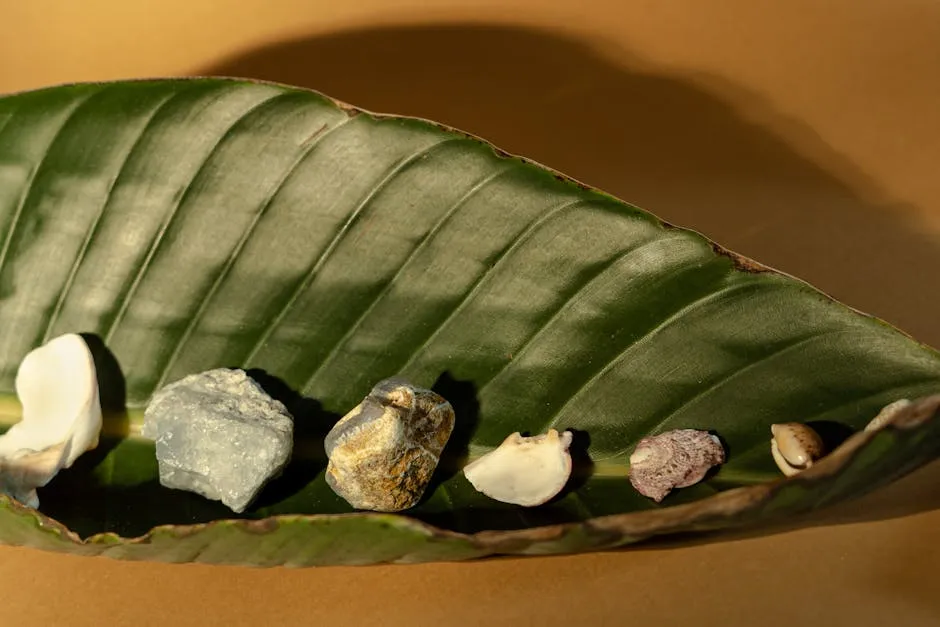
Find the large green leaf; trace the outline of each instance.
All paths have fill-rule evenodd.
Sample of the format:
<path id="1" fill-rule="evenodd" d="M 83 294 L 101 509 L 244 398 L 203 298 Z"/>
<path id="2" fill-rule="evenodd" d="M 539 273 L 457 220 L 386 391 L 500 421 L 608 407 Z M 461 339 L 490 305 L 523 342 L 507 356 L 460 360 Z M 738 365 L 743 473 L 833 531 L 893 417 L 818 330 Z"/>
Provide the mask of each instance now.
<path id="1" fill-rule="evenodd" d="M 822 463 L 792 479 L 782 480 L 769 454 L 770 424 L 785 421 L 813 422 L 834 446 L 896 398 L 924 398 L 940 392 L 940 355 L 887 325 L 834 301 L 804 283 L 722 249 L 701 235 L 664 224 L 654 216 L 535 164 L 500 153 L 484 141 L 426 121 L 369 114 L 309 91 L 246 81 L 201 79 L 70 85 L 0 98 L 0 386 L 5 424 L 18 420 L 12 378 L 27 351 L 62 332 L 84 332 L 96 356 L 108 421 L 104 443 L 40 491 L 42 514 L 0 496 L 0 541 L 67 551 L 139 559 L 297 565 L 470 558 L 495 553 L 549 553 L 618 546 L 663 533 L 728 527 L 800 512 L 855 495 L 902 475 L 940 454 L 936 396 L 904 412 L 883 431 L 854 434 Z M 159 486 L 153 447 L 136 435 L 142 409 L 155 388 L 191 373 L 221 366 L 245 367 L 287 404 L 296 417 L 296 450 L 290 468 L 240 520 L 218 503 Z M 422 505 L 400 515 L 355 513 L 324 483 L 322 435 L 379 380 L 398 373 L 441 392 L 457 407 L 457 426 L 432 489 Z M 475 492 L 458 470 L 467 459 L 491 449 L 512 431 L 540 432 L 550 427 L 577 429 L 577 475 L 561 499 L 529 510 L 497 503 Z M 635 493 L 626 477 L 628 452 L 643 435 L 687 427 L 714 430 L 727 444 L 730 461 L 706 481 L 654 503 Z"/>

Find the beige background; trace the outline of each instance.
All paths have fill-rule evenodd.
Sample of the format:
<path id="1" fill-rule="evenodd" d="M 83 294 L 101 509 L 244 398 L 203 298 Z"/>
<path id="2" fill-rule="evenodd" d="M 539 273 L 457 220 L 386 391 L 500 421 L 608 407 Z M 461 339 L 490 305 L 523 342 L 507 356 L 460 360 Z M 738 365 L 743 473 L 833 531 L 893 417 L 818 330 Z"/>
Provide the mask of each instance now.
<path id="1" fill-rule="evenodd" d="M 696 228 L 720 243 L 813 283 L 854 307 L 881 316 L 928 344 L 940 347 L 940 298 L 935 274 L 940 254 L 940 4 L 929 0 L 724 1 L 580 0 L 239 0 L 3 0 L 0 24 L 0 93 L 64 82 L 171 75 L 220 74 L 265 78 L 311 87 L 370 110 L 427 117 L 470 131 L 637 204 L 676 224 Z M 67 557 L 22 549 L 0 549 L 0 607 L 16 624 L 119 625 L 379 624 L 424 625 L 458 624 L 531 625 L 570 624 L 574 617 L 602 625 L 882 625 L 889 617 L 905 625 L 940 625 L 940 464 L 934 464 L 890 488 L 800 521 L 800 526 L 604 554 L 455 564 L 290 571 L 142 564 Z"/>

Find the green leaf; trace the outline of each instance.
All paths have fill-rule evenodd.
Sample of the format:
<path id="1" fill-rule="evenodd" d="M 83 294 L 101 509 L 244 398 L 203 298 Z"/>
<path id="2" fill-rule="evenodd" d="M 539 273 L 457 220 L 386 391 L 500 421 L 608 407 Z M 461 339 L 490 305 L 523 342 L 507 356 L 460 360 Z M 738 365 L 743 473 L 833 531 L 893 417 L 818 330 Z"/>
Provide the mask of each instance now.
<path id="1" fill-rule="evenodd" d="M 903 475 L 940 454 L 940 355 L 883 322 L 850 309 L 802 282 L 723 249 L 700 234 L 665 224 L 648 213 L 465 134 L 425 121 L 362 112 L 307 90 L 239 80 L 197 79 L 68 85 L 0 98 L 0 393 L 0 413 L 6 426 L 19 419 L 13 377 L 26 352 L 61 333 L 83 332 L 96 357 L 107 420 L 103 443 L 40 492 L 42 514 L 0 496 L 0 541 L 89 555 L 158 560 L 300 565 L 465 559 L 493 554 L 539 554 L 616 547 L 665 533 L 726 528 L 795 514 L 860 494 Z M 243 517 L 194 494 L 161 488 L 152 446 L 137 435 L 142 411 L 154 389 L 189 374 L 216 367 L 243 367 L 286 403 L 296 418 L 296 449 L 290 467 Z M 457 408 L 457 426 L 426 501 L 401 515 L 354 512 L 325 485 L 322 436 L 381 379 L 398 374 L 443 393 Z M 563 496 L 537 509 L 497 503 L 476 492 L 458 471 L 464 462 L 497 446 L 512 431 L 544 432 L 549 427 L 577 429 L 576 476 Z M 637 494 L 627 479 L 629 453 L 642 436 L 675 428 L 705 428 L 721 435 L 730 460 L 703 483 L 672 493 L 659 505 Z M 787 421 L 812 422 L 836 450 L 795 478 L 783 479 L 769 455 L 770 424 Z M 886 404 L 899 398 L 922 399 L 881 431 L 856 433 Z"/>

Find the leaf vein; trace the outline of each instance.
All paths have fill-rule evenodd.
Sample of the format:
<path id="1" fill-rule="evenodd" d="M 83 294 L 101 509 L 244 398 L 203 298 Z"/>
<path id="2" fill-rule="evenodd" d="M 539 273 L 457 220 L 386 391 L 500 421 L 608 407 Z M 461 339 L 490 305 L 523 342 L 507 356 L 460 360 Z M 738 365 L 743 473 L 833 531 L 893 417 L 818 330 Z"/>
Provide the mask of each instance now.
<path id="1" fill-rule="evenodd" d="M 0 137 L 13 117 L 13 114 L 9 111 L 6 116 L 0 119 Z"/>
<path id="2" fill-rule="evenodd" d="M 388 186 L 393 180 L 411 164 L 445 144 L 463 140 L 458 137 L 448 137 L 416 151 L 409 155 L 398 160 L 361 200 L 334 235 L 331 241 L 306 273 L 302 276 L 285 304 L 265 328 L 243 361 L 242 368 L 247 368 L 252 361 L 299 299 L 300 297 L 330 258 L 332 254 L 364 211 L 384 188 Z"/>
<path id="3" fill-rule="evenodd" d="M 248 116 L 276 99 L 290 95 L 289 93 L 281 92 L 269 96 L 252 105 L 235 119 L 224 132 L 220 135 L 180 194 L 179 198 L 161 225 L 140 267 L 123 298 L 118 310 L 103 337 L 106 344 L 110 343 L 114 334 L 127 312 L 131 303 L 161 244 L 172 223 L 180 213 L 180 209 L 186 202 L 196 182 L 200 179 L 206 168 L 221 147 L 231 138 L 233 133 L 244 121 Z"/>
<path id="4" fill-rule="evenodd" d="M 698 392 L 658 422 L 646 432 L 651 433 L 655 432 L 668 422 L 671 418 L 687 407 L 716 392 L 738 377 L 752 370 L 778 358 L 796 349 L 812 343 L 822 338 L 830 337 L 834 335 L 857 333 L 857 329 L 850 330 L 825 330 L 801 337 L 796 340 L 777 349 L 755 361 L 733 371 Z"/>
<path id="5" fill-rule="evenodd" d="M 113 190 L 126 174 L 130 157 L 136 152 L 145 136 L 153 127 L 153 121 L 166 104 L 179 94 L 173 93 L 163 98 L 153 110 L 136 138 L 131 144 L 116 177 L 111 181 L 100 208 L 85 237 L 77 257 L 73 263 L 48 321 L 40 343 L 44 344 L 49 338 L 60 315 L 78 272 L 87 255 L 102 219 L 112 199 Z"/>
<path id="6" fill-rule="evenodd" d="M 488 269 L 481 273 L 461 299 L 455 308 L 439 323 L 431 334 L 413 351 L 411 356 L 399 370 L 406 371 L 455 318 L 461 312 L 466 308 L 473 298 L 511 255 L 515 251 L 526 242 L 545 224 L 558 215 L 567 210 L 590 202 L 589 199 L 581 197 L 558 205 L 548 211 L 521 231 L 500 251 L 496 260 Z"/>
<path id="7" fill-rule="evenodd" d="M 350 328 L 338 341 L 327 355 L 315 369 L 301 389 L 308 389 L 318 374 L 339 354 L 341 350 L 383 298 L 392 290 L 396 282 L 418 256 L 452 218 L 470 199 L 495 180 L 507 172 L 512 171 L 512 167 L 506 166 L 484 177 L 470 188 L 466 193 L 456 200 L 413 249 L 393 276 L 367 307 Z"/>
<path id="8" fill-rule="evenodd" d="M 796 340 L 782 346 L 757 360 L 753 361 L 742 367 L 730 371 L 724 376 L 699 391 L 686 400 L 651 427 L 637 430 L 645 434 L 654 434 L 674 417 L 689 406 L 714 393 L 736 378 L 789 352 L 825 337 L 843 334 L 858 333 L 859 329 L 837 330 L 828 329 L 803 336 L 799 336 Z M 622 455 L 632 448 L 632 444 L 618 451 L 614 456 Z"/>
<path id="9" fill-rule="evenodd" d="M 341 128 L 353 118 L 346 117 L 330 129 L 317 133 L 315 137 L 303 144 L 303 148 L 297 158 L 286 170 L 280 181 L 273 188 L 256 213 L 213 283 L 201 300 L 198 308 L 187 324 L 162 370 L 154 387 L 159 388 L 170 373 L 172 366 L 179 357 L 184 346 L 204 315 L 210 302 L 227 278 L 245 246 L 271 205 L 280 194 L 286 184 L 293 176 L 299 167 L 314 150 L 321 141 L 335 131 Z"/>
<path id="10" fill-rule="evenodd" d="M 605 365 L 575 390 L 566 402 L 556 411 L 551 419 L 543 428 L 542 433 L 554 427 L 566 409 L 576 401 L 578 397 L 591 387 L 626 357 L 632 350 L 648 341 L 663 330 L 706 304 L 735 291 L 753 285 L 749 283 L 727 285 L 695 300 L 669 316 L 628 345 L 616 355 L 607 361 Z"/>
<path id="11" fill-rule="evenodd" d="M 85 95 L 80 99 L 74 102 L 71 109 L 51 138 L 42 155 L 39 162 L 32 170 L 25 183 L 24 191 L 15 209 L 0 252 L 0 276 L 2 276 L 15 233 L 18 227 L 24 209 L 35 191 L 33 183 L 45 164 L 48 157 L 56 142 L 60 140 L 63 132 L 81 108 L 87 105 L 92 98 L 105 92 L 105 90 L 99 90 Z"/>
<path id="12" fill-rule="evenodd" d="M 906 394 L 906 396 L 899 396 L 901 391 L 923 393 L 919 388 L 929 383 L 933 384 L 935 392 L 940 387 L 940 383 L 935 375 L 930 376 L 886 388 L 860 398 L 855 398 L 851 401 L 839 403 L 828 407 L 806 418 L 801 422 L 810 423 L 815 422 L 821 417 L 853 405 L 859 406 L 875 399 L 885 397 L 884 405 L 897 400 L 906 397 L 912 400 L 915 394 Z M 760 441 L 744 448 L 737 454 L 736 458 L 741 458 L 761 447 L 765 446 L 766 442 Z M 868 419 L 874 418 L 874 413 Z"/>
<path id="13" fill-rule="evenodd" d="M 536 340 L 560 319 L 576 302 L 576 298 L 590 287 L 601 276 L 608 270 L 618 263 L 648 246 L 681 239 L 678 235 L 664 238 L 656 238 L 645 241 L 638 245 L 618 253 L 603 263 L 590 280 L 583 282 L 581 286 L 567 297 L 558 309 L 537 329 L 526 340 L 522 345 L 513 351 L 513 359 L 503 364 L 478 391 L 478 396 L 482 397 L 483 393 L 492 382 L 499 377 L 514 364 L 518 363 L 520 358 L 535 344 Z"/>
<path id="14" fill-rule="evenodd" d="M 935 389 L 940 387 L 940 382 L 934 374 L 929 377 L 925 377 L 921 380 L 916 379 L 912 382 L 905 383 L 901 385 L 896 385 L 889 388 L 880 390 L 872 394 L 830 407 L 815 414 L 807 418 L 804 422 L 814 422 L 824 415 L 839 411 L 849 406 L 854 405 L 858 406 L 880 397 L 888 397 L 885 405 L 901 398 L 895 393 L 902 390 L 910 390 L 928 383 L 934 384 Z M 876 414 L 872 414 L 869 418 L 874 418 Z M 889 396 L 888 392 L 892 392 Z"/>

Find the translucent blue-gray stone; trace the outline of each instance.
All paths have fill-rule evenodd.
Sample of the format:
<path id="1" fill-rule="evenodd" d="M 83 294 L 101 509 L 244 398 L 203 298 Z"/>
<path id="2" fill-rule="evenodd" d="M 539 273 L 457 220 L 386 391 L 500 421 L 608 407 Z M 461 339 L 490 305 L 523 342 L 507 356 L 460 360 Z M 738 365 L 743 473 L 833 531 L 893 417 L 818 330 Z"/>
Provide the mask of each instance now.
<path id="1" fill-rule="evenodd" d="M 155 441 L 161 484 L 168 488 L 191 491 L 213 500 L 219 500 L 235 512 L 242 512 L 254 501 L 266 483 L 281 473 L 292 455 L 293 421 L 284 405 L 271 397 L 241 369 L 216 369 L 186 377 L 166 386 L 155 393 L 145 412 L 142 435 Z"/>

